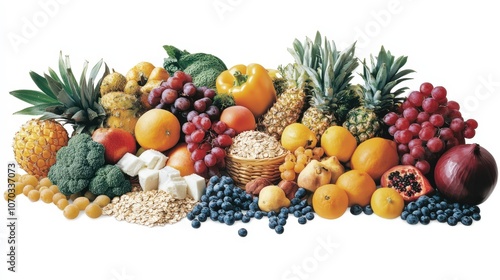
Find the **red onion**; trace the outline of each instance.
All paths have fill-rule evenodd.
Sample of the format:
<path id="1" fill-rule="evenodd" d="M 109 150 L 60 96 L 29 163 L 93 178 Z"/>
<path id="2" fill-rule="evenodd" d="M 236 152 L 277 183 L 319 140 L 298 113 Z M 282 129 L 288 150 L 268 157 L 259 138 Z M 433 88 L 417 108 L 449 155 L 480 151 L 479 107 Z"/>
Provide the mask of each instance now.
<path id="1" fill-rule="evenodd" d="M 494 158 L 488 151 L 477 144 L 462 144 L 454 147 L 445 152 L 439 159 L 436 164 L 434 172 L 434 176 L 436 187 L 443 195 L 449 199 L 457 202 L 475 205 L 482 203 L 489 197 L 496 185 L 498 173 L 497 165 Z"/>

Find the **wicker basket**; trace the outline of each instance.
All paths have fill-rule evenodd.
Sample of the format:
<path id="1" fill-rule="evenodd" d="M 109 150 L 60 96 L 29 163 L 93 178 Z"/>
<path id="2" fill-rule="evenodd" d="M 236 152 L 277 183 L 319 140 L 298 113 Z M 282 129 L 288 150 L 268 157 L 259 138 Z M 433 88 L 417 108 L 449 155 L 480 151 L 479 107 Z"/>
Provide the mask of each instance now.
<path id="1" fill-rule="evenodd" d="M 280 179 L 280 175 L 279 166 L 283 163 L 286 156 L 286 153 L 278 157 L 266 159 L 250 159 L 229 155 L 226 156 L 226 166 L 227 172 L 238 186 L 242 188 L 251 180 L 262 177 L 268 179 L 274 183 L 278 183 Z"/>

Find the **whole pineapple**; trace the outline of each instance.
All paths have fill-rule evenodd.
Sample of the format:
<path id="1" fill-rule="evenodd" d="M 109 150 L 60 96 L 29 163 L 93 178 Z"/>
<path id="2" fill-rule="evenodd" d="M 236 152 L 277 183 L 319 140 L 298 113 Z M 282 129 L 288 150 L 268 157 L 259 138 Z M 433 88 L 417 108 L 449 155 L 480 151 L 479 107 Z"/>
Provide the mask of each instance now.
<path id="1" fill-rule="evenodd" d="M 415 71 L 409 69 L 401 70 L 407 61 L 407 57 L 403 56 L 396 58 L 382 46 L 380 51 L 376 59 L 371 55 L 371 67 L 363 61 L 363 73 L 362 77 L 365 83 L 363 92 L 362 105 L 348 112 L 343 126 L 349 130 L 356 138 L 358 144 L 366 140 L 377 136 L 381 136 L 383 123 L 382 118 L 387 112 L 392 111 L 404 101 L 404 97 L 399 97 L 407 88 L 392 89 L 400 83 L 411 78 L 405 78 L 405 76 Z"/>
<path id="2" fill-rule="evenodd" d="M 353 44 L 343 51 L 338 51 L 334 42 L 329 42 L 325 36 L 324 48 L 320 48 L 321 42 L 321 37 L 318 32 L 314 44 L 320 47 L 319 63 L 319 68 L 304 67 L 309 76 L 309 80 L 312 87 L 312 93 L 309 102 L 310 107 L 305 111 L 302 117 L 301 122 L 314 132 L 319 142 L 319 140 L 328 127 L 342 123 L 347 112 L 353 108 L 359 106 L 360 100 L 359 96 L 351 86 L 350 82 L 353 77 L 352 72 L 358 67 L 358 62 L 354 55 L 355 49 L 355 44 Z"/>
<path id="3" fill-rule="evenodd" d="M 258 123 L 258 129 L 274 137 L 278 140 L 280 139 L 284 129 L 287 126 L 298 121 L 303 110 L 306 101 L 305 84 L 306 75 L 304 70 L 296 64 L 289 64 L 285 67 L 278 67 L 281 77 L 275 79 L 275 84 L 280 90 L 277 92 L 278 96 L 277 100 L 273 105 L 260 119 Z"/>
<path id="4" fill-rule="evenodd" d="M 15 135 L 13 141 L 13 149 L 15 158 L 20 167 L 29 174 L 35 176 L 39 179 L 47 176 L 50 168 L 56 162 L 56 155 L 57 151 L 68 143 L 68 131 L 59 123 L 52 120 L 46 120 L 32 119 L 23 124 L 19 130 Z"/>
<path id="5" fill-rule="evenodd" d="M 105 70 L 101 78 L 97 79 L 98 72 L 99 72 L 104 61 L 100 60 L 92 69 L 89 77 L 87 81 L 86 72 L 89 64 L 85 61 L 83 70 L 79 80 L 76 79 L 71 68 L 68 56 L 64 57 L 60 52 L 59 63 L 59 75 L 53 70 L 49 68 L 48 74 L 40 75 L 32 71 L 30 73 L 31 78 L 40 90 L 17 90 L 10 92 L 11 95 L 32 105 L 13 114 L 36 115 L 41 115 L 40 119 L 54 119 L 64 124 L 68 123 L 72 125 L 73 129 L 73 135 L 81 133 L 92 134 L 95 129 L 102 126 L 107 114 L 104 109 L 99 103 L 100 89 L 101 81 L 110 71 L 105 63 Z"/>

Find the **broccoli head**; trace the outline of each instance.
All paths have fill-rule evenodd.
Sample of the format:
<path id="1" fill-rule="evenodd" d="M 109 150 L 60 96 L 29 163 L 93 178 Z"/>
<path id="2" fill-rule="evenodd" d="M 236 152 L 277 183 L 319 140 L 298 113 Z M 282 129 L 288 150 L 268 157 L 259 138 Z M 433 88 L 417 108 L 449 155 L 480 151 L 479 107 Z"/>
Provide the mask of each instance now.
<path id="1" fill-rule="evenodd" d="M 131 191 L 132 187 L 130 181 L 126 179 L 123 173 L 120 168 L 115 165 L 111 165 L 107 164 L 97 170 L 94 178 L 90 181 L 89 190 L 92 194 L 99 195 L 104 194 L 111 198 L 124 194 Z"/>
<path id="2" fill-rule="evenodd" d="M 105 150 L 103 145 L 92 140 L 91 136 L 87 134 L 79 134 L 70 138 L 67 146 L 61 148 L 56 155 L 56 163 L 49 169 L 48 178 L 59 187 L 60 192 L 65 195 L 69 195 L 83 191 L 88 186 L 96 171 L 105 164 L 105 159 L 104 154 Z"/>

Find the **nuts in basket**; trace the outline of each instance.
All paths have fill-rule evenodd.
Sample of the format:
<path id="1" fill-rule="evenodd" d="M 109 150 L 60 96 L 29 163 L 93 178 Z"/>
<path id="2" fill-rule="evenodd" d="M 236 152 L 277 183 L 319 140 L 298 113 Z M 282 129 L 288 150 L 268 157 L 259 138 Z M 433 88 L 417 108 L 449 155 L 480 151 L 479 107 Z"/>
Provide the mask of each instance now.
<path id="1" fill-rule="evenodd" d="M 251 130 L 242 132 L 233 138 L 233 143 L 227 150 L 228 154 L 239 157 L 249 159 L 265 159 L 278 157 L 283 155 L 287 152 L 281 145 L 278 140 L 266 133 L 258 131 Z"/>

